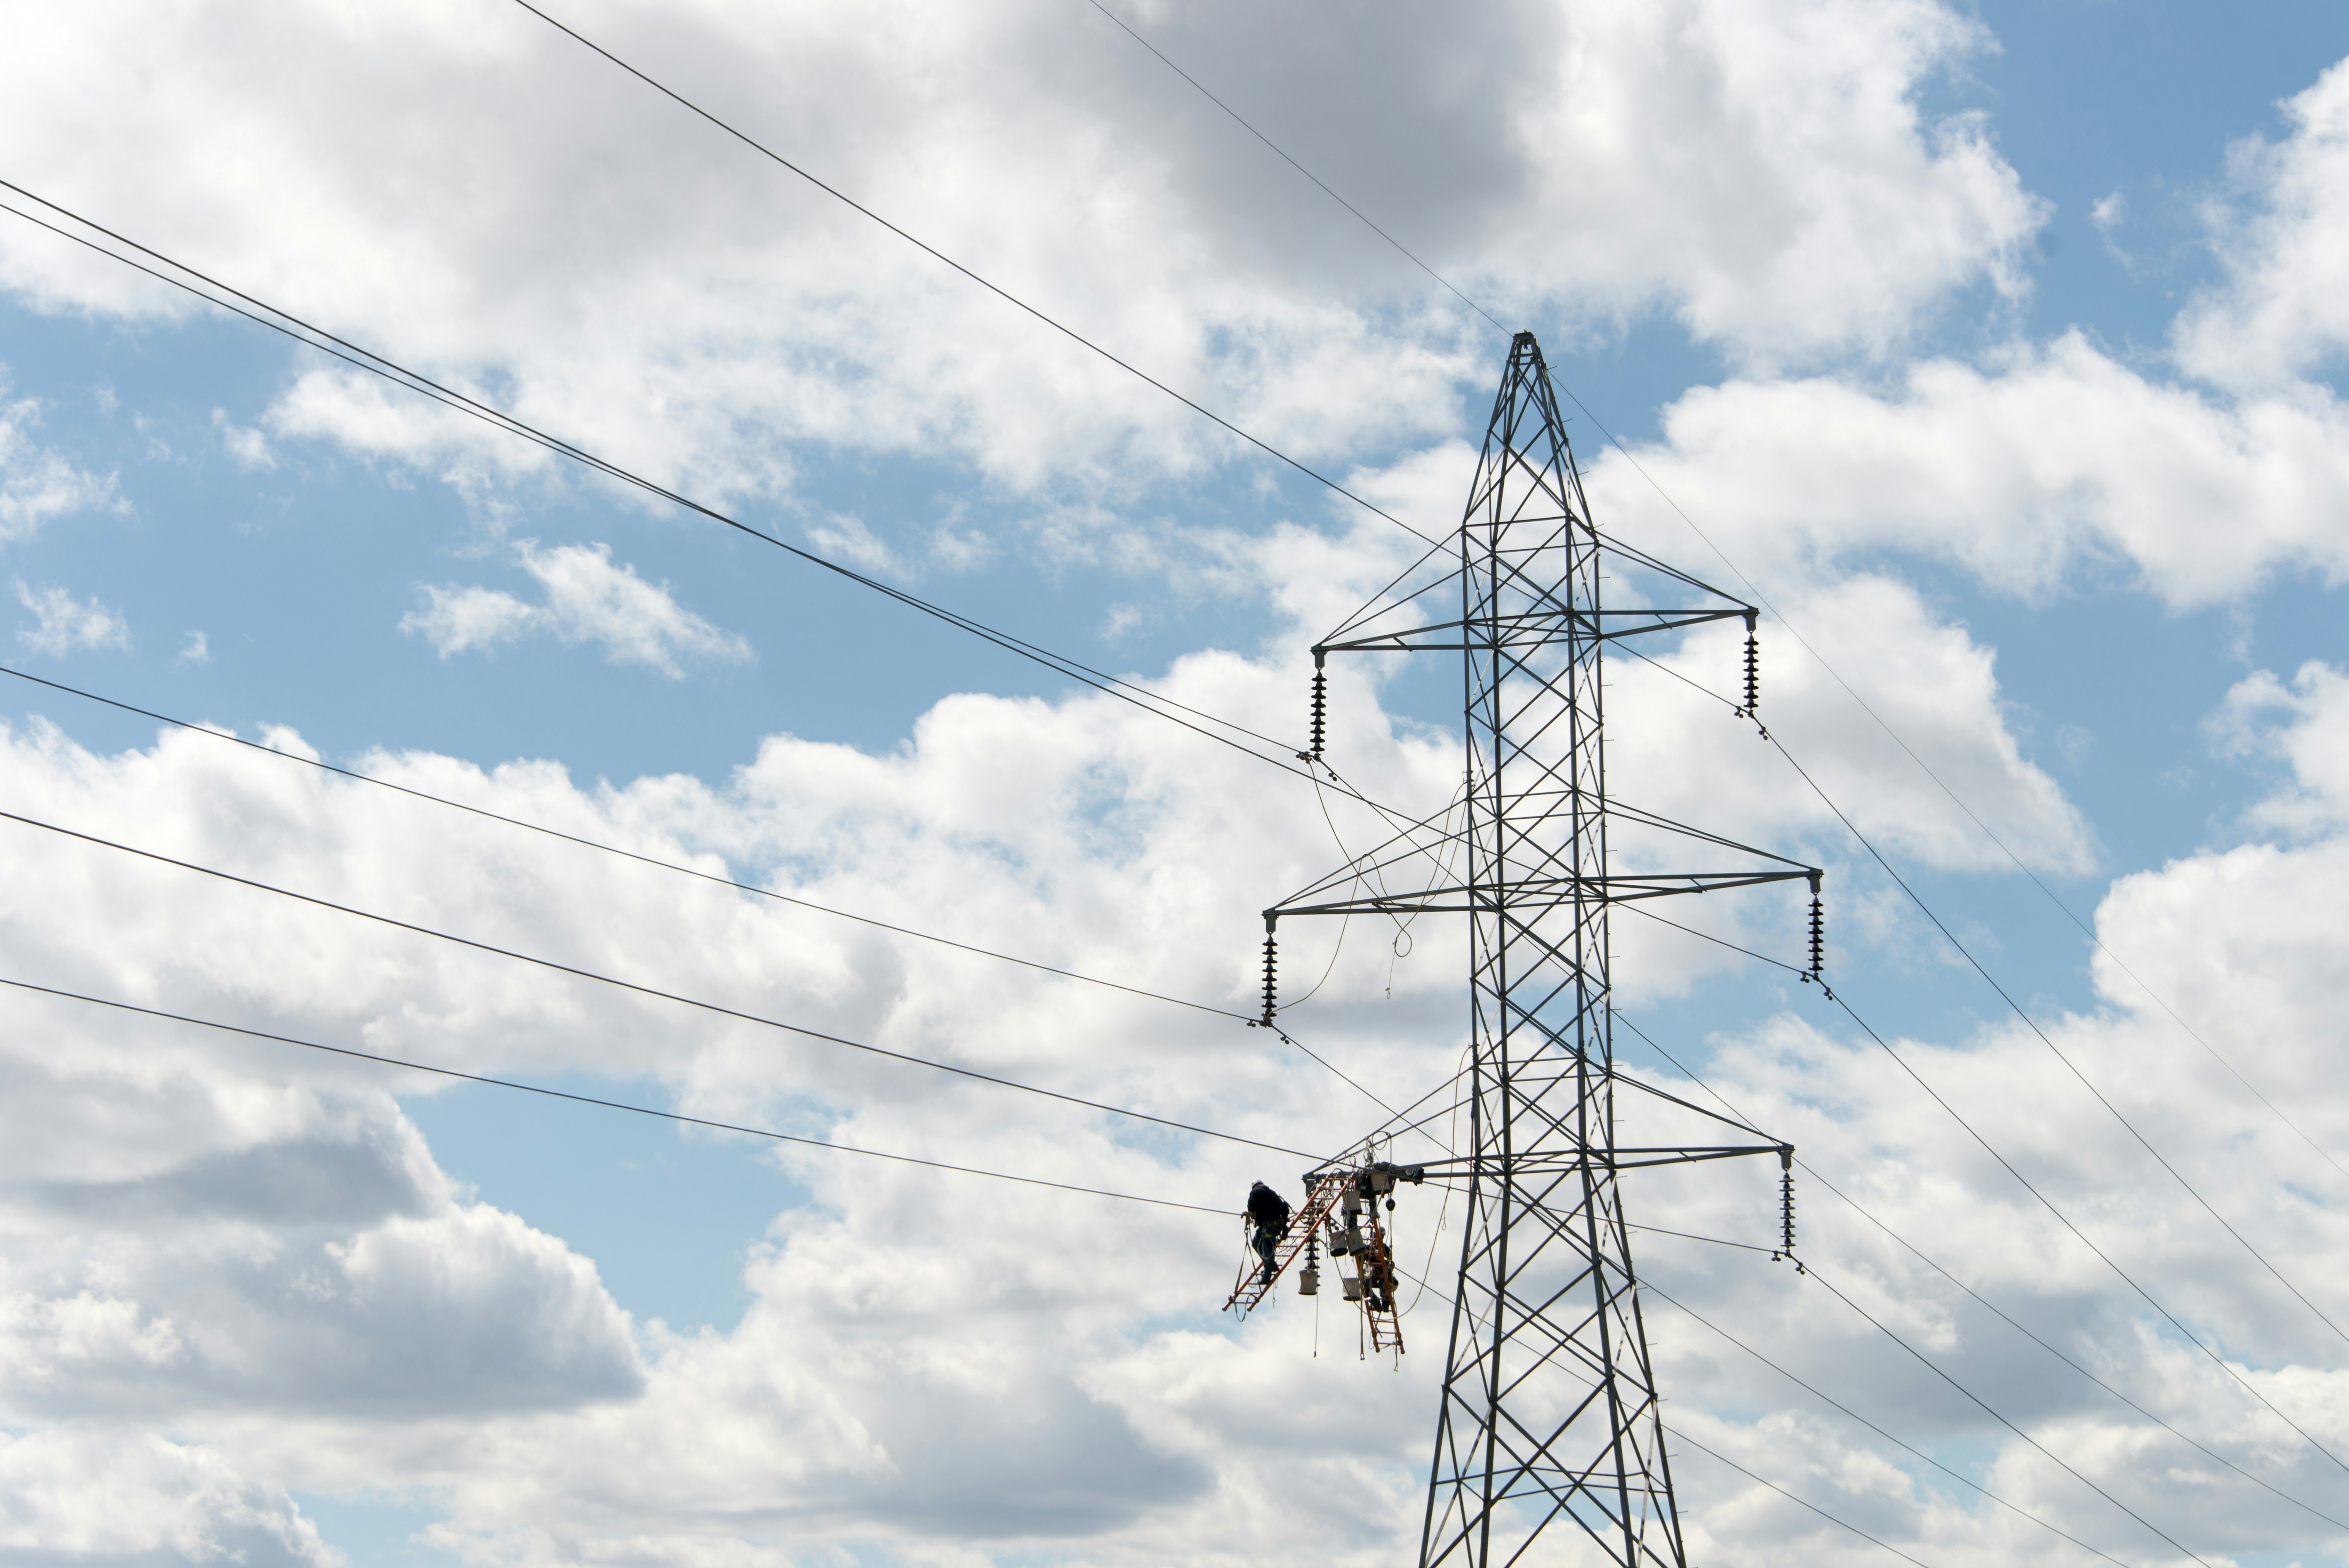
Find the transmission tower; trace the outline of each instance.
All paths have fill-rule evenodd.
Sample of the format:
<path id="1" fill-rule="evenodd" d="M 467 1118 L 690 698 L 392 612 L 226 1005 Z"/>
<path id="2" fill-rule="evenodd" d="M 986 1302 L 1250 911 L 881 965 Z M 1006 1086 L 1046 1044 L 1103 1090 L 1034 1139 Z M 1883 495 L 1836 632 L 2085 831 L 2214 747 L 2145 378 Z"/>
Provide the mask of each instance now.
<path id="1" fill-rule="evenodd" d="M 1603 656 L 1609 643 L 1742 618 L 1747 629 L 1744 717 L 1757 704 L 1754 608 L 1601 533 L 1593 525 L 1547 368 L 1532 334 L 1515 336 L 1458 535 L 1316 647 L 1310 758 L 1319 762 L 1326 727 L 1324 660 L 1336 652 L 1457 652 L 1464 657 L 1465 792 L 1443 812 L 1404 824 L 1389 842 L 1266 912 L 1266 1025 L 1276 1012 L 1275 933 L 1282 917 L 1353 913 L 1464 913 L 1471 927 L 1467 1148 L 1424 1169 L 1465 1194 L 1466 1213 L 1421 1549 L 1422 1568 L 1581 1562 L 1686 1568 L 1619 1177 L 1635 1168 L 1772 1152 L 1790 1166 L 1792 1148 L 1719 1116 L 1759 1142 L 1699 1147 L 1619 1147 L 1615 1089 L 1646 1087 L 1617 1072 L 1612 1046 L 1609 913 L 1615 904 L 1806 879 L 1812 887 L 1811 980 L 1819 967 L 1818 871 L 1611 799 L 1605 781 Z M 1609 829 L 1638 828 L 1642 849 L 1663 834 L 1704 846 L 1713 870 L 1617 872 L 1609 866 Z M 1639 580 L 1698 602 L 1685 608 L 1602 608 L 1602 578 Z M 1794 1243 L 1788 1184 L 1785 1246 Z M 1390 890 L 1405 874 L 1424 889 Z"/>

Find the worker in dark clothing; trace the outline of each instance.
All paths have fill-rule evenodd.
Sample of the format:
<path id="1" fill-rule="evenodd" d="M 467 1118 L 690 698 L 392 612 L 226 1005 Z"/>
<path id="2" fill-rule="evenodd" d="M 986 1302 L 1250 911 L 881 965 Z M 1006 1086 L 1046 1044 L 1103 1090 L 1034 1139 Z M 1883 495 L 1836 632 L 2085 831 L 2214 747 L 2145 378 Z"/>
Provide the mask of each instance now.
<path id="1" fill-rule="evenodd" d="M 1251 1243 L 1263 1261 L 1265 1284 L 1269 1286 L 1276 1274 L 1275 1254 L 1278 1243 L 1285 1234 L 1291 1216 L 1291 1206 L 1261 1181 L 1253 1183 L 1247 1202 L 1247 1213 L 1252 1226 Z"/>

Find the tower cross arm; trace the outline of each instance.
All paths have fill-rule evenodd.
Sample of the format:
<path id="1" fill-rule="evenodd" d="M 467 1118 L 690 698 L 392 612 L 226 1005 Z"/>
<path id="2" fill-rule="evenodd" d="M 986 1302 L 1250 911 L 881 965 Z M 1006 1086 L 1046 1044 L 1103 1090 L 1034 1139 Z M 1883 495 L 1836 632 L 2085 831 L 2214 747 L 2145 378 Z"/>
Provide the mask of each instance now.
<path id="1" fill-rule="evenodd" d="M 1749 612 L 1737 608 L 1588 610 L 1546 609 L 1435 623 L 1386 632 L 1368 633 L 1316 645 L 1316 657 L 1334 652 L 1413 652 L 1454 651 L 1501 646 L 1519 648 L 1573 642 L 1616 641 L 1633 636 L 1744 618 Z"/>
<path id="2" fill-rule="evenodd" d="M 1389 893 L 1372 892 L 1321 899 L 1311 891 L 1264 911 L 1268 921 L 1289 916 L 1364 913 L 1497 913 L 1505 910 L 1526 918 L 1533 912 L 1576 902 L 1616 903 L 1808 880 L 1813 873 L 1807 870 L 1548 876 Z"/>
<path id="3" fill-rule="evenodd" d="M 1783 1161 L 1791 1156 L 1793 1145 L 1775 1142 L 1745 1145 L 1699 1146 L 1606 1147 L 1598 1144 L 1531 1149 L 1505 1156 L 1467 1156 L 1426 1161 L 1421 1167 L 1428 1182 L 1443 1187 L 1450 1180 L 1471 1175 L 1491 1178 L 1506 1174 L 1520 1177 L 1560 1173 L 1591 1167 L 1619 1171 L 1765 1155 L 1778 1156 Z"/>

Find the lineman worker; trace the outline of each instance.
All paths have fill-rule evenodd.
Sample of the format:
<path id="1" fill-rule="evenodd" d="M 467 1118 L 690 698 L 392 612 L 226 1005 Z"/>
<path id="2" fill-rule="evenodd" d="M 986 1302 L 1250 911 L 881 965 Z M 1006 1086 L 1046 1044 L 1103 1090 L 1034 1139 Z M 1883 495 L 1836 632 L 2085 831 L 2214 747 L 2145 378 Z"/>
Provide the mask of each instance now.
<path id="1" fill-rule="evenodd" d="M 1252 1227 L 1252 1244 L 1263 1262 L 1265 1284 L 1270 1285 L 1276 1274 L 1275 1256 L 1277 1246 L 1288 1228 L 1291 1213 L 1291 1206 L 1268 1186 L 1259 1181 L 1253 1183 L 1247 1201 L 1247 1213 Z"/>
<path id="2" fill-rule="evenodd" d="M 1382 1243 L 1366 1250 L 1370 1255 L 1359 1264 L 1365 1283 L 1371 1310 L 1384 1312 L 1393 1310 L 1394 1274 L 1388 1248 Z"/>

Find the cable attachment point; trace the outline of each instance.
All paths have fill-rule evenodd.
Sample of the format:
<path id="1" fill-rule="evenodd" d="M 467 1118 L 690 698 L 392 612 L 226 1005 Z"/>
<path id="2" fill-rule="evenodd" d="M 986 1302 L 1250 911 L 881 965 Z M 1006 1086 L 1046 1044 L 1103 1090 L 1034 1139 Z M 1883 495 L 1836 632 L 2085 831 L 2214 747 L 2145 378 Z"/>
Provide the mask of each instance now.
<path id="1" fill-rule="evenodd" d="M 1744 706 L 1735 710 L 1737 717 L 1754 718 L 1758 713 L 1759 678 L 1758 616 L 1756 612 L 1749 609 L 1745 614 L 1746 633 L 1744 659 Z"/>
<path id="2" fill-rule="evenodd" d="M 1267 935 L 1264 942 L 1261 1026 L 1274 1027 L 1277 995 L 1277 946 L 1274 933 L 1278 915 L 1268 912 L 1266 918 Z"/>
<path id="3" fill-rule="evenodd" d="M 1804 978 L 1806 982 L 1825 985 L 1822 977 L 1824 962 L 1824 918 L 1821 893 L 1823 872 L 1812 871 L 1809 876 L 1811 897 L 1809 922 L 1809 968 Z"/>
<path id="4" fill-rule="evenodd" d="M 1326 678 L 1324 667 L 1326 650 L 1316 648 L 1314 652 L 1315 665 L 1311 688 L 1309 758 L 1316 763 L 1320 760 L 1324 748 L 1326 705 Z"/>

